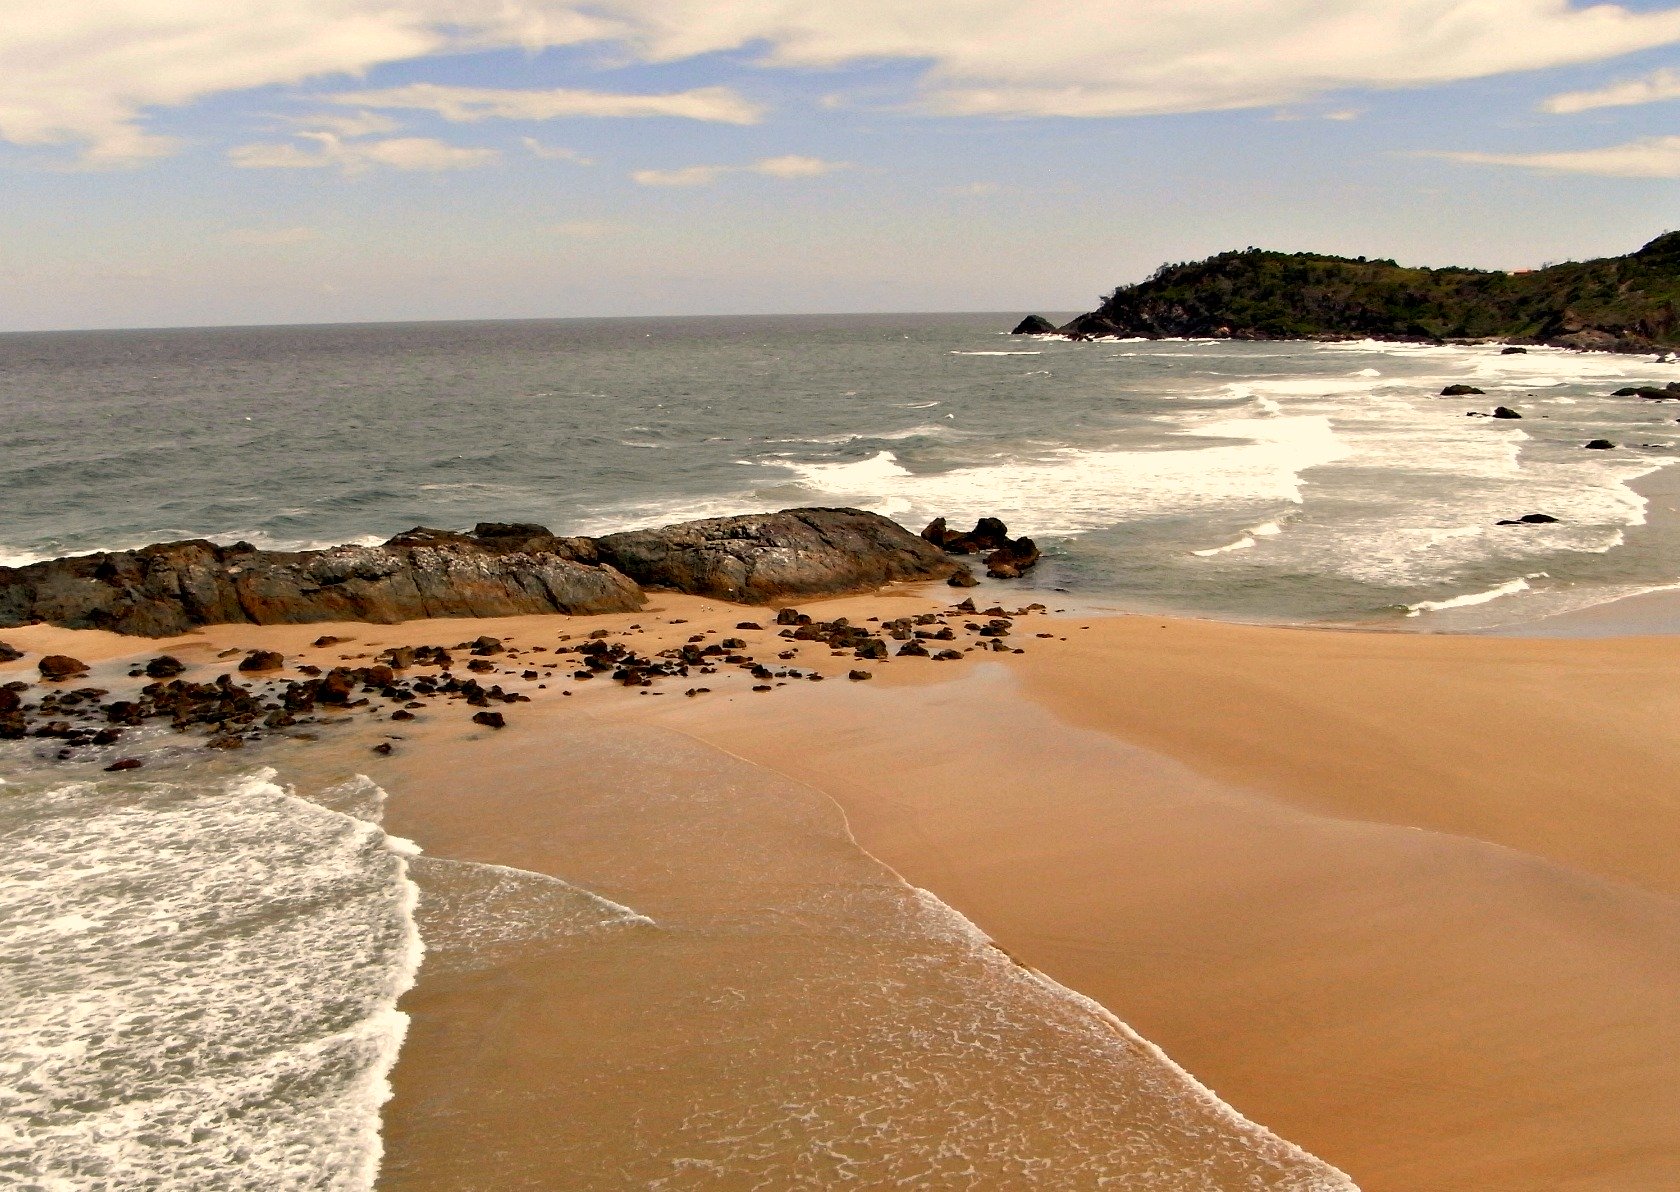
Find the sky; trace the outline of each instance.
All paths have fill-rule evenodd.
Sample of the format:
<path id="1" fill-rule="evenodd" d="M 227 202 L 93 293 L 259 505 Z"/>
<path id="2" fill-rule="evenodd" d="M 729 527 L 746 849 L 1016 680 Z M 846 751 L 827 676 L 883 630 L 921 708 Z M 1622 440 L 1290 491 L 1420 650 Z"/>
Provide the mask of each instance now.
<path id="1" fill-rule="evenodd" d="M 1576 4 L 1558 0 L 662 0 L 17 0 L 0 8 L 0 331 L 395 320 L 923 310 L 1078 311 L 1163 264 L 1250 245 L 1503 269 L 1627 252 L 1680 223 L 1680 7 L 1670 3 Z"/>

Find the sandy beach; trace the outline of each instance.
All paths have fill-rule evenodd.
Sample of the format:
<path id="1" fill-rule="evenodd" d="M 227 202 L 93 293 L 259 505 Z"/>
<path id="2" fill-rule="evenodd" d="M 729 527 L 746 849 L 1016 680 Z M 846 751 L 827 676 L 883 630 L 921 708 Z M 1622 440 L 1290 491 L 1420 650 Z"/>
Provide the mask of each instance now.
<path id="1" fill-rule="evenodd" d="M 851 659 L 801 656 L 832 677 L 755 693 L 746 674 L 721 676 L 705 698 L 647 697 L 599 682 L 562 699 L 552 683 L 492 733 L 446 704 L 399 728 L 371 718 L 316 745 L 278 743 L 263 752 L 304 779 L 361 769 L 387 789 L 386 827 L 421 844 L 441 884 L 454 858 L 563 878 L 565 891 L 515 897 L 564 919 L 612 899 L 603 930 L 494 947 L 470 921 L 432 923 L 435 947 L 404 1007 L 413 1020 L 386 1111 L 386 1187 L 553 1187 L 561 1172 L 603 1171 L 639 1145 L 668 1167 L 622 1171 L 647 1186 L 705 1186 L 706 1137 L 754 1138 L 770 1173 L 776 1104 L 821 1116 L 876 1097 L 901 1153 L 973 1125 L 966 1088 L 1017 1107 L 1008 1136 L 1051 1165 L 1035 1171 L 1000 1153 L 972 1186 L 1081 1186 L 1091 1137 L 1151 1137 L 1161 1144 L 1148 1162 L 1184 1161 L 1201 1125 L 1250 1147 L 1227 1175 L 1204 1165 L 1195 1187 L 1329 1187 L 1334 1175 L 1199 1101 L 1140 1043 L 1103 1053 L 1081 1084 L 1046 1093 L 1092 1015 L 981 962 L 934 998 L 888 996 L 935 935 L 923 924 L 888 948 L 839 924 L 907 905 L 894 873 L 963 914 L 1015 959 L 1105 1007 L 1245 1116 L 1378 1192 L 1426 1189 L 1648 1189 L 1680 1182 L 1680 873 L 1675 858 L 1676 638 L 1517 639 L 1251 627 L 1150 617 L 1016 617 L 1010 640 L 1026 652 L 870 663 L 871 682 L 844 682 Z M 708 629 L 741 635 L 756 654 L 776 640 L 761 611 L 664 596 L 639 615 L 368 626 L 218 627 L 155 647 L 210 664 L 221 649 L 262 646 L 303 658 L 317 634 L 341 633 L 340 658 L 488 633 L 528 646 L 604 628 L 650 650 Z M 1026 999 L 985 1027 L 938 1018 L 951 1048 L 905 1052 L 937 1070 L 941 1095 L 890 1097 L 858 1054 L 895 1055 L 894 1018 L 968 1006 L 977 981 Z M 135 653 L 132 639 L 38 627 L 7 634 L 22 647 L 113 659 Z M 813 615 L 887 618 L 950 605 L 946 589 L 810 604 Z M 833 1155 L 799 1170 L 810 1180 L 914 1178 L 912 1169 L 853 1167 L 872 1143 L 836 1135 Z M 815 1028 L 793 1008 L 839 1005 L 856 1015 Z M 668 1169 L 670 1138 L 692 1143 L 694 1168 Z M 766 905 L 800 906 L 772 928 L 753 916 Z M 396 736 L 389 758 L 367 749 Z"/>

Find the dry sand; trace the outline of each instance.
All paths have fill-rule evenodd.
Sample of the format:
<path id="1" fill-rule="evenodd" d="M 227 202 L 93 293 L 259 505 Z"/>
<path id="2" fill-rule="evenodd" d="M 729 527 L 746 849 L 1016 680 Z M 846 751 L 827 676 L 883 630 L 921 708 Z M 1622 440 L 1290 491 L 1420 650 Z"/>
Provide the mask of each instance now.
<path id="1" fill-rule="evenodd" d="M 750 762 L 731 789 L 787 790 L 768 768 L 835 799 L 861 845 L 908 879 L 958 909 L 1022 961 L 1097 999 L 1244 1113 L 1346 1171 L 1368 1192 L 1680 1188 L 1680 638 L 1538 640 L 1254 628 L 1152 617 L 1018 621 L 1015 639 L 1028 651 L 945 665 L 906 659 L 875 665 L 872 683 L 795 684 L 753 695 L 743 674 L 703 699 L 643 698 L 599 682 L 562 701 L 552 689 L 511 710 L 503 734 L 456 724 L 458 708 L 403 728 L 397 755 L 353 760 L 392 791 L 391 825 L 435 854 L 517 866 L 587 880 L 609 895 L 680 899 L 681 864 L 668 882 L 632 891 L 610 889 L 634 836 L 577 826 L 577 767 L 551 750 L 567 715 L 624 734 L 660 765 L 643 733 L 673 729 Z M 539 955 L 484 973 L 424 973 L 389 1115 L 393 1173 L 409 1187 L 478 1186 L 462 1179 L 476 1164 L 542 1154 L 556 1072 L 588 1072 L 591 1022 L 533 1036 L 531 1023 L 563 1019 L 586 990 Z M 209 662 L 219 649 L 252 645 L 294 652 L 318 633 L 356 638 L 335 651 L 453 641 L 483 632 L 552 645 L 560 631 L 647 629 L 632 643 L 645 651 L 761 612 L 677 598 L 629 617 L 412 624 L 403 626 L 220 627 L 176 644 Z M 35 628 L 4 635 L 29 649 L 63 649 L 91 661 L 132 652 L 132 641 Z M 823 604 L 813 614 L 888 617 L 949 601 L 943 591 Z M 800 804 L 817 857 L 849 843 L 816 803 Z M 465 1109 L 464 1090 L 493 1090 L 496 1112 L 477 1120 Z M 658 1130 L 658 1108 L 623 1106 Z M 626 980 L 615 968 L 586 970 L 595 980 Z M 837 674 L 854 664 L 802 656 Z"/>

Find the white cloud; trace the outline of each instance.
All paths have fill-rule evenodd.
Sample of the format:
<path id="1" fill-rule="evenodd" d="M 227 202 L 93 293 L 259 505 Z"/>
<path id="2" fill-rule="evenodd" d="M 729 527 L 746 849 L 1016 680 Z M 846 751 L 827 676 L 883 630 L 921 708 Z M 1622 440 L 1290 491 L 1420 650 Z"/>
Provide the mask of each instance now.
<path id="1" fill-rule="evenodd" d="M 147 114 L 225 92 L 362 73 L 378 65 L 447 53 L 600 44 L 629 60 L 667 62 L 728 51 L 753 51 L 765 67 L 822 68 L 882 60 L 919 64 L 921 106 L 940 114 L 1001 116 L 1117 116 L 1279 106 L 1355 89 L 1412 87 L 1600 60 L 1680 42 L 1680 7 L 1637 12 L 1608 2 L 1578 7 L 1565 0 L 1094 0 L 1033 5 L 1007 0 L 522 0 L 81 0 L 54 5 L 15 2 L 0 9 L 0 138 L 24 145 L 77 145 L 95 162 L 138 160 L 170 150 L 170 142 L 145 128 Z M 507 114 L 529 119 L 541 100 L 559 115 L 676 97 L 603 97 L 590 92 L 506 92 L 437 88 L 460 99 L 460 120 Z M 744 120 L 751 105 L 730 91 L 683 92 L 691 118 Z"/>
<path id="2" fill-rule="evenodd" d="M 1519 154 L 1506 154 L 1467 152 L 1441 152 L 1428 155 L 1467 163 L 1515 167 L 1553 172 L 1576 173 L 1625 178 L 1680 178 L 1680 136 L 1657 136 L 1619 145 L 1586 150 Z"/>
<path id="3" fill-rule="evenodd" d="M 637 184 L 652 187 L 691 187 L 709 185 L 725 173 L 730 171 L 732 167 L 713 165 L 698 165 L 673 169 L 645 169 L 633 171 L 631 177 Z"/>
<path id="4" fill-rule="evenodd" d="M 226 243 L 240 246 L 263 247 L 294 245 L 313 240 L 317 234 L 314 228 L 306 226 L 262 227 L 229 229 L 221 234 L 220 239 Z"/>
<path id="5" fill-rule="evenodd" d="M 324 112 L 291 118 L 290 123 L 304 127 L 311 131 L 330 132 L 342 137 L 359 137 L 396 131 L 399 126 L 395 120 L 378 113 L 364 111 L 355 113 Z"/>
<path id="6" fill-rule="evenodd" d="M 815 177 L 850 168 L 850 163 L 832 161 L 801 155 L 787 155 L 767 158 L 743 165 L 726 165 L 706 164 L 670 169 L 646 169 L 634 171 L 630 177 L 640 185 L 655 187 L 690 187 L 708 185 L 730 173 L 753 173 L 785 180 Z"/>
<path id="7" fill-rule="evenodd" d="M 229 159 L 237 167 L 256 169 L 300 169 L 339 168 L 349 174 L 379 166 L 408 171 L 442 171 L 477 167 L 490 163 L 500 156 L 495 149 L 459 147 L 433 138 L 411 137 L 346 141 L 330 131 L 299 134 L 311 147 L 292 142 L 246 144 L 229 150 Z"/>
<path id="8" fill-rule="evenodd" d="M 1680 98 L 1680 72 L 1664 68 L 1642 78 L 1622 81 L 1600 89 L 1565 93 L 1550 97 L 1541 104 L 1542 110 L 1556 114 L 1572 114 L 1609 107 L 1632 106 Z"/>
<path id="9" fill-rule="evenodd" d="M 571 89 L 533 90 L 481 88 L 420 83 L 396 88 L 350 92 L 329 97 L 330 102 L 377 109 L 408 109 L 430 111 L 452 122 L 473 122 L 489 119 L 544 120 L 572 117 L 624 118 L 631 117 L 672 117 L 745 125 L 759 122 L 764 110 L 727 87 L 709 87 L 668 94 L 623 94 Z"/>
<path id="10" fill-rule="evenodd" d="M 582 166 L 591 166 L 595 164 L 595 160 L 573 149 L 546 145 L 531 137 L 522 137 L 520 143 L 534 156 L 541 159 L 563 161 Z"/>
<path id="11" fill-rule="evenodd" d="M 815 157 L 796 155 L 786 155 L 762 159 L 746 167 L 749 171 L 780 179 L 795 179 L 821 176 L 848 168 L 850 163 L 828 161 Z"/>

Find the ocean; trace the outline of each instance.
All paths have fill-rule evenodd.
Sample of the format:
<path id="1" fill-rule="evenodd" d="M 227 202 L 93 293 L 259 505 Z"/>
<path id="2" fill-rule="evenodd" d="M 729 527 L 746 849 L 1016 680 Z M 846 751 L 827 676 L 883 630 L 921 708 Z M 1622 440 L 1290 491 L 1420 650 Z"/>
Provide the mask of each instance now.
<path id="1" fill-rule="evenodd" d="M 998 516 L 1047 552 L 1009 599 L 1259 620 L 1487 630 L 1674 584 L 1676 403 L 1609 396 L 1616 387 L 1680 379 L 1680 366 L 1648 358 L 1369 343 L 1085 342 L 1008 336 L 1009 316 L 966 314 L 559 321 L 0 335 L 0 565 L 191 536 L 283 549 L 380 540 L 412 526 L 531 520 L 577 535 L 795 505 L 859 505 L 910 525 Z M 380 1112 L 408 1022 L 398 1004 L 423 964 L 470 969 L 533 950 L 579 968 L 579 999 L 618 990 L 744 964 L 743 938 L 767 988 L 806 990 L 778 1010 L 707 1005 L 719 1037 L 741 1040 L 734 1081 L 660 1086 L 693 1099 L 668 1139 L 634 1138 L 646 1186 L 707 1187 L 776 1176 L 803 1137 L 787 1106 L 829 1123 L 837 1149 L 805 1170 L 900 1181 L 986 1155 L 967 1187 L 1053 1165 L 1079 1186 L 1343 1188 L 1343 1178 L 1235 1115 L 1071 993 L 1036 982 L 932 897 L 885 882 L 789 791 L 757 792 L 758 868 L 809 847 L 836 875 L 812 888 L 809 865 L 756 889 L 695 877 L 742 839 L 743 783 L 733 770 L 690 789 L 699 761 L 652 793 L 615 779 L 593 792 L 576 848 L 618 844 L 569 879 L 427 857 L 381 828 L 383 791 L 351 773 L 276 772 L 269 756 L 212 758 L 163 733 L 144 746 L 154 763 L 132 777 L 49 763 L 27 742 L 0 751 L 0 1183 L 29 1189 L 369 1188 L 381 1164 Z M 900 1072 L 920 1064 L 973 1111 L 872 1120 Z M 629 1154 L 582 1117 L 566 1137 L 580 1186 L 608 1187 Z M 641 1020 L 613 1021 L 598 1043 L 619 1055 L 660 1043 Z M 1159 1091 L 1189 1117 L 1115 1116 L 1137 1088 Z M 1161 1164 L 1229 1128 L 1194 1181 Z M 655 773 L 670 742 L 583 771 Z M 787 1074 L 846 1094 L 772 1101 Z M 818 1047 L 792 1068 L 753 1065 L 776 1047 Z M 1039 1109 L 1069 1124 L 1064 1138 L 1037 1129 Z M 1441 397 L 1448 384 L 1472 384 L 1484 395 Z M 993 1069 L 999 1048 L 1032 1058 Z M 1513 406 L 1521 420 L 1469 416 Z M 1532 512 L 1556 522 L 1500 526 Z"/>
<path id="2" fill-rule="evenodd" d="M 1608 397 L 1618 387 L 1680 379 L 1680 366 L 1643 357 L 1370 343 L 1078 342 L 1007 336 L 1008 315 L 922 315 L 629 319 L 0 335 L 0 404 L 7 425 L 0 475 L 0 564 L 193 536 L 282 548 L 380 540 L 417 524 L 462 528 L 480 520 L 537 521 L 560 533 L 591 534 L 692 518 L 812 504 L 848 504 L 879 511 L 917 529 L 937 515 L 958 523 L 995 515 L 1048 550 L 1029 584 L 1120 607 L 1261 620 L 1370 620 L 1421 616 L 1441 628 L 1486 628 L 1677 582 L 1675 530 L 1652 516 L 1648 497 L 1675 456 L 1679 403 Z M 1559 519 L 1546 525 L 1498 526 L 1532 512 Z M 1472 384 L 1486 396 L 1440 397 L 1448 384 Z M 1521 421 L 1466 416 L 1513 406 Z M 1598 437 L 1616 442 L 1614 451 L 1584 451 Z"/>

